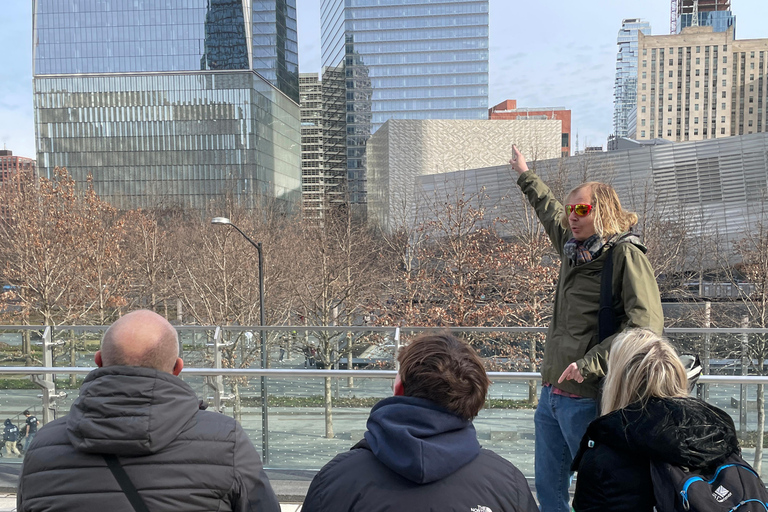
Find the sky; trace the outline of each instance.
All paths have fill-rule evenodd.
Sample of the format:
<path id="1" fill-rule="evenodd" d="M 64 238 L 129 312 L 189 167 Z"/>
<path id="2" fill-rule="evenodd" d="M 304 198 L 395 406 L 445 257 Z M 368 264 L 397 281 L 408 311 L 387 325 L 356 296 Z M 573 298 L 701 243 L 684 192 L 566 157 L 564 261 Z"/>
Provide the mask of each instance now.
<path id="1" fill-rule="evenodd" d="M 524 2 L 517 0 L 490 0 L 490 72 L 489 107 L 508 99 L 517 99 L 519 108 L 562 107 L 572 110 L 572 147 L 576 150 L 576 136 L 579 147 L 605 145 L 607 136 L 612 132 L 616 45 L 617 34 L 623 18 L 641 18 L 651 22 L 652 34 L 669 34 L 670 0 L 544 0 Z M 32 97 L 31 0 L 0 0 L 3 10 L 0 19 L 0 144 L 20 156 L 34 157 L 35 152 Z M 300 72 L 320 72 L 320 0 L 297 0 Z M 736 39 L 768 38 L 768 0 L 732 0 L 732 9 L 736 15 Z"/>

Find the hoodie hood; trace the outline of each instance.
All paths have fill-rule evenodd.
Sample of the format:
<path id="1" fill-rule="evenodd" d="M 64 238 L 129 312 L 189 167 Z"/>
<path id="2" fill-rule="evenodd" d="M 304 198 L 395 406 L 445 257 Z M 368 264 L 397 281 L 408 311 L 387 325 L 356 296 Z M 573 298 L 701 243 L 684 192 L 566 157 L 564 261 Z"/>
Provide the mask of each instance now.
<path id="1" fill-rule="evenodd" d="M 704 469 L 720 463 L 728 456 L 739 451 L 738 442 L 733 422 L 728 414 L 702 401 L 692 398 L 659 399 L 654 397 L 643 407 L 640 402 L 603 416 L 592 422 L 587 431 L 587 437 L 619 450 L 693 469 Z"/>
<path id="2" fill-rule="evenodd" d="M 111 366 L 93 370 L 86 378 L 67 418 L 67 431 L 70 441 L 77 450 L 90 453 L 104 453 L 128 456 L 148 455 L 162 450 L 192 421 L 198 409 L 198 400 L 193 390 L 179 378 L 168 373 L 146 368 L 122 366 Z"/>
<path id="3" fill-rule="evenodd" d="M 10 419 L 6 419 L 4 423 L 5 426 L 8 426 L 12 424 L 12 421 Z"/>
<path id="4" fill-rule="evenodd" d="M 617 245 L 623 243 L 630 243 L 634 245 L 644 253 L 647 253 L 647 249 L 641 241 L 639 237 L 632 232 L 628 231 L 617 235 L 608 240 L 606 244 L 608 247 Z"/>
<path id="5" fill-rule="evenodd" d="M 405 478 L 416 483 L 423 484 L 440 480 L 453 473 L 476 458 L 481 450 L 472 422 L 467 421 L 426 399 L 401 396 L 394 396 L 378 402 L 372 409 L 367 424 L 365 439 L 374 455 L 387 467 Z"/>

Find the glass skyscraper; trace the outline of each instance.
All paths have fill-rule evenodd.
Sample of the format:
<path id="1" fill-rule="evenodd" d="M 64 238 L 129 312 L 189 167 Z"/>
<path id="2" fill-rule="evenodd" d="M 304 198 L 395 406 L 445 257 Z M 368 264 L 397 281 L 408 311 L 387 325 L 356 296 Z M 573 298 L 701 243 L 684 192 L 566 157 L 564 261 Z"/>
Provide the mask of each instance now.
<path id="1" fill-rule="evenodd" d="M 684 28 L 693 26 L 694 16 L 694 10 L 697 14 L 696 19 L 696 26 L 709 26 L 713 27 L 714 32 L 726 32 L 730 27 L 734 26 L 734 39 L 735 37 L 735 16 L 730 9 L 730 0 L 678 0 L 677 8 L 678 12 L 676 27 L 677 33 L 681 33 Z"/>
<path id="2" fill-rule="evenodd" d="M 324 68 L 344 66 L 346 102 L 347 170 L 349 200 L 353 203 L 365 203 L 366 179 L 365 146 L 369 137 L 388 119 L 488 119 L 489 1 L 483 0 L 323 0 L 321 6 L 322 63 Z"/>
<path id="3" fill-rule="evenodd" d="M 91 174 L 98 194 L 120 207 L 148 207 L 163 204 L 180 204 L 201 208 L 211 200 L 230 194 L 247 206 L 259 195 L 269 195 L 297 204 L 300 196 L 300 140 L 295 0 L 71 0 L 36 0 L 33 5 L 34 95 L 38 167 L 40 174 L 50 174 L 55 166 L 65 166 L 79 182 Z"/>
<path id="4" fill-rule="evenodd" d="M 628 117 L 637 104 L 638 54 L 638 31 L 648 35 L 652 34 L 650 22 L 635 18 L 632 19 L 624 19 L 618 34 L 617 43 L 619 47 L 616 64 L 616 73 L 614 89 L 614 137 L 627 137 L 629 132 Z"/>

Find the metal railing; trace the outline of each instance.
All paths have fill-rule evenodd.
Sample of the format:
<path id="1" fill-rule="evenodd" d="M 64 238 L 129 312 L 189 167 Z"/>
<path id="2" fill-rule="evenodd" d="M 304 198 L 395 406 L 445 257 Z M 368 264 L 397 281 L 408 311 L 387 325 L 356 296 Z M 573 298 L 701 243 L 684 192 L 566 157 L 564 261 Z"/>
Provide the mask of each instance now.
<path id="1" fill-rule="evenodd" d="M 281 368 L 223 368 L 222 352 L 230 345 L 225 339 L 226 334 L 250 332 L 255 333 L 305 335 L 324 333 L 375 333 L 392 342 L 392 359 L 399 345 L 401 336 L 431 330 L 423 327 L 273 326 L 176 326 L 181 336 L 205 334 L 200 344 L 206 352 L 203 362 L 213 367 L 184 367 L 181 378 L 202 378 L 203 388 L 213 394 L 209 398 L 204 391 L 198 391 L 211 401 L 215 410 L 222 411 L 226 403 L 232 401 L 233 395 L 225 391 L 225 380 L 237 377 L 261 381 L 261 403 L 255 410 L 261 421 L 260 429 L 262 454 L 265 464 L 269 464 L 270 458 L 268 417 L 270 408 L 266 402 L 268 379 L 275 386 L 278 380 L 316 379 L 335 378 L 394 379 L 396 372 L 392 370 L 318 369 Z M 54 350 L 67 342 L 59 338 L 65 333 L 95 333 L 105 331 L 108 326 L 0 326 L 0 331 L 35 331 L 40 339 L 34 343 L 42 350 L 41 366 L 0 366 L 0 375 L 28 375 L 40 392 L 41 420 L 46 423 L 55 419 L 59 411 L 59 402 L 67 398 L 67 393 L 58 389 L 55 375 L 86 375 L 94 367 L 74 366 L 55 366 Z M 666 333 L 674 341 L 678 338 L 696 338 L 703 348 L 714 340 L 727 338 L 727 343 L 733 343 L 734 354 L 742 350 L 741 360 L 735 357 L 732 371 L 747 372 L 743 352 L 750 342 L 749 336 L 768 336 L 768 329 L 750 328 L 669 328 Z M 702 375 L 699 380 L 701 397 L 706 398 L 707 385 L 739 385 L 738 406 L 739 430 L 745 432 L 747 422 L 747 385 L 768 384 L 768 375 L 743 375 Z M 453 332 L 469 335 L 500 333 L 506 335 L 524 335 L 528 333 L 543 333 L 547 329 L 540 327 L 476 327 L 472 328 L 451 328 Z M 525 383 L 541 380 L 539 372 L 505 372 L 491 371 L 488 375 L 493 382 Z M 271 346 L 273 351 L 277 343 L 273 339 Z M 181 348 L 190 347 L 182 342 Z"/>

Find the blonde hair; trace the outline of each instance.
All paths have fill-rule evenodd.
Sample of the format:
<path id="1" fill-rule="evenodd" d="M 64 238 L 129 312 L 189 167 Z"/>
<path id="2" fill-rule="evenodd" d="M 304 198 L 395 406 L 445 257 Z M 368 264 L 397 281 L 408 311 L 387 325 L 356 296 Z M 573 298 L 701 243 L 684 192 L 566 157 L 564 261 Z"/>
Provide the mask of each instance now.
<path id="1" fill-rule="evenodd" d="M 686 371 L 675 350 L 664 338 L 647 329 L 632 329 L 618 336 L 614 342 L 609 355 L 608 368 L 601 404 L 602 415 L 625 407 L 635 402 L 645 402 L 652 397 L 667 398 L 688 396 Z"/>
<path id="2" fill-rule="evenodd" d="M 595 232 L 602 237 L 606 237 L 627 231 L 638 222 L 638 216 L 634 213 L 623 209 L 615 189 L 611 186 L 600 182 L 586 182 L 576 187 L 569 192 L 566 198 L 583 189 L 589 187 L 593 212 Z M 564 229 L 569 229 L 568 215 L 564 212 L 561 218 L 561 224 Z"/>

